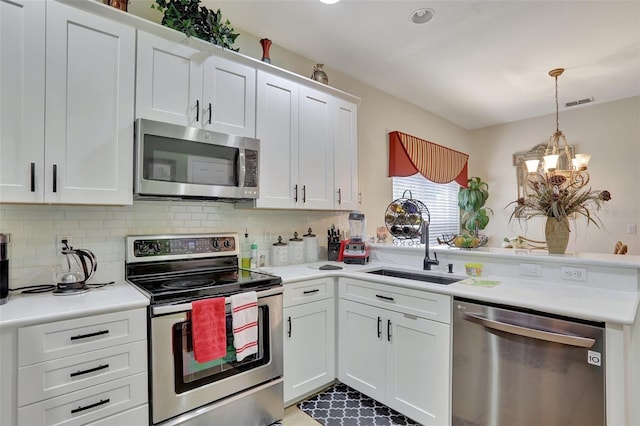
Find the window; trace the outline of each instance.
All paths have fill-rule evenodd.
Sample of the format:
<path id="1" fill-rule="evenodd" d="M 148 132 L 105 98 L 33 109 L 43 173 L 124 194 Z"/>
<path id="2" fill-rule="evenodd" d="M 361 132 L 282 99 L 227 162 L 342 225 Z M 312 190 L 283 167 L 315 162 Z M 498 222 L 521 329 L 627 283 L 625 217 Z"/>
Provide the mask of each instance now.
<path id="1" fill-rule="evenodd" d="M 405 190 L 411 191 L 412 198 L 420 201 L 425 204 L 429 212 L 431 220 L 429 228 L 429 245 L 437 245 L 436 238 L 440 237 L 444 234 L 458 234 L 460 231 L 460 211 L 458 205 L 458 197 L 459 185 L 454 181 L 447 184 L 437 184 L 430 181 L 418 174 L 407 177 L 393 177 L 393 199 L 402 198 Z M 409 197 L 408 192 L 404 197 Z"/>

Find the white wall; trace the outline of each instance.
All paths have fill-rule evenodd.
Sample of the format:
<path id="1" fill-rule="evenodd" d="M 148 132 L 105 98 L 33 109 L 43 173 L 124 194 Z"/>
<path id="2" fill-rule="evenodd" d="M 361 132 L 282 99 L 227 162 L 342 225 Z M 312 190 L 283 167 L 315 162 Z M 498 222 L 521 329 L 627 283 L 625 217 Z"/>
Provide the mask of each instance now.
<path id="1" fill-rule="evenodd" d="M 640 96 L 616 101 L 560 111 L 559 119 L 560 127 L 570 145 L 575 145 L 576 152 L 583 152 L 593 154 L 589 164 L 590 184 L 594 189 L 608 189 L 612 195 L 612 200 L 606 203 L 599 213 L 603 226 L 599 229 L 592 225 L 587 226 L 583 218 L 571 222 L 571 235 L 568 251 L 613 253 L 615 242 L 620 240 L 628 245 L 630 254 L 640 254 L 640 234 L 627 235 L 627 224 L 640 225 Z M 512 165 L 512 153 L 520 151 L 525 151 L 540 143 L 545 143 L 555 130 L 555 114 L 483 129 L 471 132 L 472 144 L 470 153 L 474 159 L 471 175 L 479 175 L 490 184 L 490 197 L 487 204 L 495 213 L 485 231 L 490 235 L 494 245 L 498 245 L 503 237 L 521 235 L 538 240 L 544 240 L 544 218 L 539 218 L 522 223 L 508 220 L 512 210 L 505 208 L 508 203 L 516 199 L 515 171 Z"/>

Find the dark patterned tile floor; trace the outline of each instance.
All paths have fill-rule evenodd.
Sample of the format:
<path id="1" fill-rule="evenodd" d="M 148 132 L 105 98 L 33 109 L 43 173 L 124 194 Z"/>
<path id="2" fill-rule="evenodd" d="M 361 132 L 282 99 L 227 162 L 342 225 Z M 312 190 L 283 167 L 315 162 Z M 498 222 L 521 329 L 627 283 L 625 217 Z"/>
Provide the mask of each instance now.
<path id="1" fill-rule="evenodd" d="M 325 426 L 421 426 L 415 422 L 380 403 L 343 384 L 339 383 L 324 391 L 298 404 L 300 409 Z"/>

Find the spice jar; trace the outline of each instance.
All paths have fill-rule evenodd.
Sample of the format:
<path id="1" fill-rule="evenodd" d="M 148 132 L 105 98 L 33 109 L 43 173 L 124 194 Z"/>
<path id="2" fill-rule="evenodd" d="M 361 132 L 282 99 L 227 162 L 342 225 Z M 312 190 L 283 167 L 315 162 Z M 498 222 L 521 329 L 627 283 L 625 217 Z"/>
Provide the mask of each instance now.
<path id="1" fill-rule="evenodd" d="M 294 231 L 294 237 L 289 240 L 289 264 L 295 264 L 304 263 L 305 259 L 304 248 L 304 242 L 302 238 L 298 238 L 298 233 Z"/>
<path id="2" fill-rule="evenodd" d="M 314 262 L 318 261 L 318 240 L 315 234 L 312 233 L 312 229 L 308 227 L 308 234 L 303 235 L 304 245 L 304 254 L 305 262 Z"/>
<path id="3" fill-rule="evenodd" d="M 278 242 L 273 244 L 271 248 L 271 262 L 273 266 L 281 266 L 289 264 L 289 249 L 286 243 L 282 243 L 282 237 L 278 235 Z"/>

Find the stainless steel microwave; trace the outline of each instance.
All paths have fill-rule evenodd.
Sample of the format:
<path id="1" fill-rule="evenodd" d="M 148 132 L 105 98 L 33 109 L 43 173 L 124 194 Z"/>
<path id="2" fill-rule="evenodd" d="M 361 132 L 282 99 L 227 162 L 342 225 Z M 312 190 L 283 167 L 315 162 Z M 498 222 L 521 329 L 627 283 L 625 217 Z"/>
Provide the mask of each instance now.
<path id="1" fill-rule="evenodd" d="M 230 200 L 235 199 L 254 199 L 258 197 L 259 189 L 258 181 L 259 171 L 259 140 L 251 138 L 137 118 L 135 123 L 134 194 L 137 198 L 190 198 Z"/>

